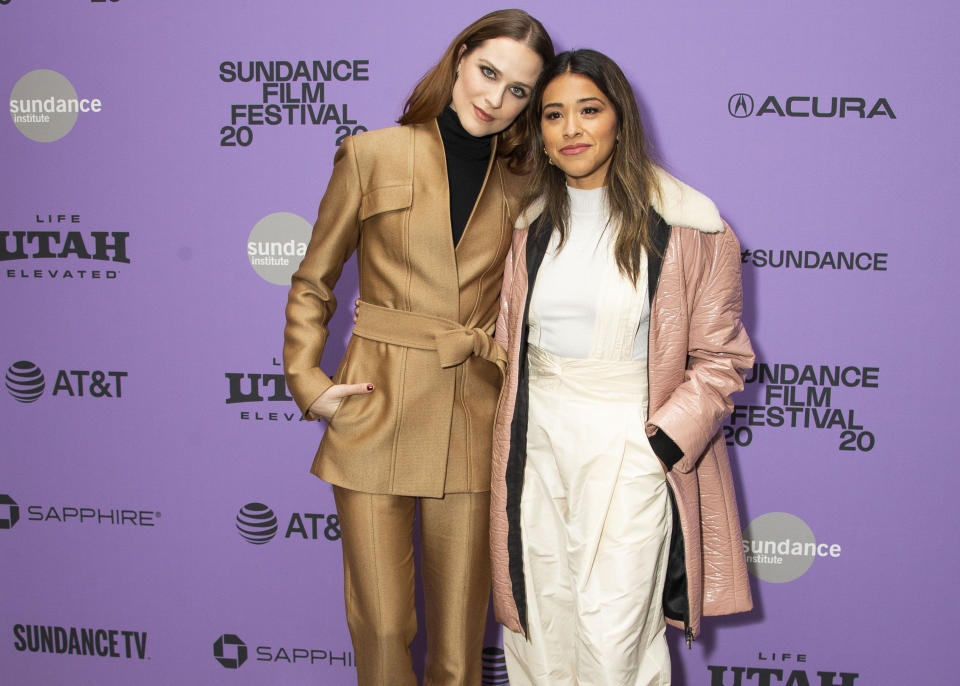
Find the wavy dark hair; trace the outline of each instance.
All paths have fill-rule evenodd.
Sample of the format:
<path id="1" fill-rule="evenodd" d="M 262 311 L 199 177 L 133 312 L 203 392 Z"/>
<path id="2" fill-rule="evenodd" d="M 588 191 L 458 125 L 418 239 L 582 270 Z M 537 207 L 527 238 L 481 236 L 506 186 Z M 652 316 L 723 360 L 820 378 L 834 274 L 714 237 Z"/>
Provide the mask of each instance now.
<path id="1" fill-rule="evenodd" d="M 427 122 L 437 117 L 451 101 L 457 66 L 461 58 L 474 50 L 484 41 L 502 37 L 511 38 L 528 46 L 547 64 L 554 56 L 554 48 L 551 38 L 541 23 L 525 11 L 518 9 L 505 9 L 491 12 L 472 23 L 459 33 L 450 44 L 436 65 L 420 79 L 405 104 L 401 117 L 396 121 L 400 124 L 413 124 Z M 521 114 L 513 123 L 499 134 L 498 156 L 508 158 L 508 166 L 517 172 L 529 169 L 531 156 L 530 135 L 528 119 Z"/>
<path id="2" fill-rule="evenodd" d="M 618 268 L 625 277 L 636 283 L 640 270 L 643 249 L 656 252 L 651 236 L 652 213 L 651 200 L 660 193 L 656 177 L 656 165 L 652 157 L 632 88 L 618 65 L 606 55 L 592 49 L 579 49 L 561 53 L 547 64 L 535 85 L 526 115 L 530 129 L 535 168 L 524 203 L 525 209 L 541 196 L 545 203 L 544 213 L 560 236 L 560 246 L 565 242 L 569 212 L 569 204 L 565 175 L 559 167 L 551 165 L 545 151 L 541 127 L 543 98 L 544 92 L 551 82 L 565 74 L 577 74 L 590 79 L 610 102 L 615 111 L 617 122 L 617 139 L 605 182 L 611 222 L 616 232 L 614 252 Z"/>

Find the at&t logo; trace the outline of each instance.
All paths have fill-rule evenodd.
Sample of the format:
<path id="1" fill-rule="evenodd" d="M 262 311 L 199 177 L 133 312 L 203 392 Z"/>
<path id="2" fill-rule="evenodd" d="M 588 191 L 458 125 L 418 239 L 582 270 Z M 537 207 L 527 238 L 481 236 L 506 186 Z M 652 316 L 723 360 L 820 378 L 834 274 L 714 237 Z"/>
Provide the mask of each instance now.
<path id="1" fill-rule="evenodd" d="M 126 371 L 108 371 L 100 370 L 62 369 L 57 372 L 51 396 L 66 395 L 72 398 L 86 397 L 98 399 L 123 397 L 123 379 L 129 375 Z M 18 402 L 26 404 L 34 403 L 42 396 L 46 386 L 45 376 L 39 366 L 29 360 L 21 360 L 9 365 L 5 375 L 5 385 L 11 396 Z"/>
<path id="2" fill-rule="evenodd" d="M 214 657 L 224 668 L 231 669 L 237 669 L 247 660 L 248 652 L 246 644 L 236 634 L 223 634 L 215 641 L 213 649 Z"/>
<path id="3" fill-rule="evenodd" d="M 23 360 L 14 363 L 8 369 L 5 376 L 5 384 L 11 396 L 17 401 L 23 403 L 32 403 L 40 398 L 45 388 L 45 379 L 39 367 L 30 361 Z"/>
<path id="4" fill-rule="evenodd" d="M 272 541 L 279 532 L 279 521 L 277 516 L 269 506 L 259 502 L 250 502 L 243 506 L 236 516 L 235 525 L 238 532 L 243 539 L 254 545 L 262 545 Z M 319 540 L 336 541 L 340 539 L 339 519 L 337 514 L 307 513 L 293 512 L 286 526 L 283 538 L 298 538 L 305 540 Z"/>
<path id="5" fill-rule="evenodd" d="M 236 527 L 242 538 L 252 544 L 261 545 L 269 542 L 274 538 L 278 530 L 278 521 L 273 511 L 266 505 L 256 502 L 252 502 L 243 506 L 236 517 Z"/>

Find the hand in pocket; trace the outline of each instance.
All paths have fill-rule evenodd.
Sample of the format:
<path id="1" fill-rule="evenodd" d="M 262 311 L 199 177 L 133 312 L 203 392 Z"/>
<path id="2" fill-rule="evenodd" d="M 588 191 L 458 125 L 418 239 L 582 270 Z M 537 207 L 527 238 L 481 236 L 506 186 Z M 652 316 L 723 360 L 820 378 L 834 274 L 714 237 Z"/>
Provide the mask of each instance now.
<path id="1" fill-rule="evenodd" d="M 322 393 L 311 405 L 308 410 L 311 415 L 316 416 L 328 421 L 333 417 L 343 399 L 352 395 L 373 393 L 374 387 L 373 383 L 362 383 L 360 384 L 335 384 Z"/>

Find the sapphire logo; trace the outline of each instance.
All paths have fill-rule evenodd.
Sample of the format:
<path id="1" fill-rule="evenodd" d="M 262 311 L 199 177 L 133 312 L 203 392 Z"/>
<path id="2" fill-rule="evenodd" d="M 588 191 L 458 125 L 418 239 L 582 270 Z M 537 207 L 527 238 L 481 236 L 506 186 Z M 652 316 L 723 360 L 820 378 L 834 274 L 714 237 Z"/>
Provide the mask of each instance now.
<path id="1" fill-rule="evenodd" d="M 5 530 L 10 529 L 16 524 L 19 519 L 19 507 L 15 501 L 7 494 L 0 494 L 0 530 Z"/>
<path id="2" fill-rule="evenodd" d="M 256 502 L 252 502 L 243 506 L 236 517 L 236 527 L 242 538 L 252 544 L 261 545 L 269 542 L 274 538 L 278 530 L 278 521 L 275 514 L 267 505 Z"/>
<path id="3" fill-rule="evenodd" d="M 40 398 L 45 388 L 45 379 L 39 367 L 30 361 L 21 360 L 11 365 L 7 370 L 5 377 L 5 384 L 12 397 L 20 403 L 32 403 Z"/>
<path id="4" fill-rule="evenodd" d="M 215 641 L 213 649 L 215 659 L 225 668 L 230 669 L 236 669 L 243 665 L 247 658 L 248 652 L 246 644 L 236 635 L 232 634 L 224 634 Z"/>
<path id="5" fill-rule="evenodd" d="M 744 93 L 736 93 L 729 98 L 728 105 L 728 111 L 733 117 L 740 118 L 745 118 L 750 116 L 754 110 L 754 102 L 751 95 Z"/>

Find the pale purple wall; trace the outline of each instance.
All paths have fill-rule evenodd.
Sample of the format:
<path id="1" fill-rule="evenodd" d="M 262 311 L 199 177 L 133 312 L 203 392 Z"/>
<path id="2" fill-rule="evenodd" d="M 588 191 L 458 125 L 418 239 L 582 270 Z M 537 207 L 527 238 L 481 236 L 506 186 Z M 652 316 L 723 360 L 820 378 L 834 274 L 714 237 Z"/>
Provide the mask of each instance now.
<path id="1" fill-rule="evenodd" d="M 72 230 L 92 253 L 95 231 L 125 232 L 126 263 L 69 257 L 0 260 L 0 374 L 20 360 L 39 366 L 47 385 L 37 401 L 25 404 L 0 391 L 0 521 L 19 520 L 0 534 L 0 682 L 19 684 L 354 684 L 348 653 L 339 548 L 323 518 L 316 540 L 284 536 L 292 517 L 335 513 L 330 487 L 306 473 L 323 426 L 297 421 L 291 401 L 228 403 L 229 374 L 278 374 L 286 289 L 258 277 L 245 253 L 253 225 L 274 212 L 293 213 L 312 223 L 335 151 L 336 125 L 254 126 L 250 146 L 221 146 L 232 104 L 259 102 L 262 84 L 222 82 L 221 61 L 367 60 L 369 79 L 326 82 L 324 99 L 369 129 L 391 124 L 410 88 L 462 26 L 497 4 L 432 2 L 111 2 L 0 2 L 0 88 L 13 95 L 16 82 L 33 70 L 51 69 L 70 81 L 79 98 L 102 100 L 102 112 L 81 113 L 70 133 L 51 143 L 30 140 L 7 117 L 0 126 L 0 226 L 7 254 L 15 251 L 15 231 L 59 231 L 58 253 Z M 754 426 L 777 389 L 754 382 L 736 399 L 744 408 L 729 431 L 744 445 L 732 448 L 744 525 L 773 512 L 755 525 L 774 543 L 797 535 L 798 517 L 826 552 L 793 582 L 753 580 L 757 610 L 743 618 L 706 621 L 704 635 L 689 652 L 671 635 L 677 685 L 787 684 L 797 685 L 951 683 L 958 593 L 955 419 L 957 236 L 948 202 L 960 177 L 955 32 L 960 14 L 954 3 L 688 1 L 669 3 L 536 1 L 524 3 L 552 32 L 559 48 L 594 47 L 617 59 L 633 82 L 658 151 L 672 172 L 711 196 L 742 239 L 746 321 L 762 363 L 875 368 L 876 388 L 831 387 L 828 428 Z M 26 625 L 132 631 L 143 647 L 119 634 L 119 658 L 18 651 Z M 793 117 L 759 112 L 770 95 L 785 109 L 790 97 L 859 98 L 893 116 Z M 262 546 L 245 542 L 234 525 L 241 507 L 266 503 L 279 518 L 280 534 Z M 880 254 L 881 269 L 774 268 L 784 250 L 820 263 L 828 253 Z M 59 372 L 104 372 L 114 398 L 56 388 Z M 84 508 L 142 511 L 137 524 L 51 519 Z M 213 643 L 232 633 L 248 646 L 248 660 L 236 670 L 214 660 Z M 349 311 L 340 309 L 325 364 L 332 370 L 349 330 Z M 752 116 L 732 117 L 727 106 L 738 92 L 753 97 Z M 344 303 L 354 296 L 352 267 L 337 290 Z M 760 572 L 773 575 L 810 562 L 794 558 Z M 37 222 L 51 213 L 69 215 L 65 223 Z"/>

